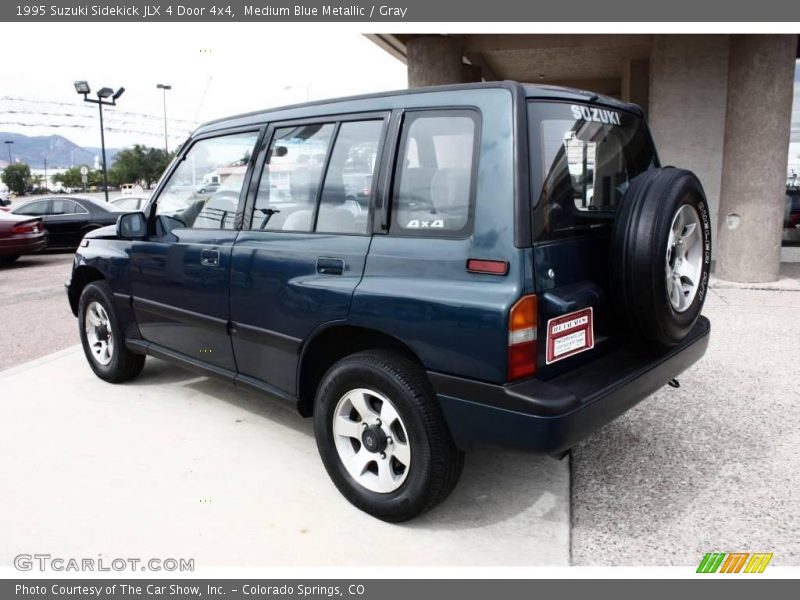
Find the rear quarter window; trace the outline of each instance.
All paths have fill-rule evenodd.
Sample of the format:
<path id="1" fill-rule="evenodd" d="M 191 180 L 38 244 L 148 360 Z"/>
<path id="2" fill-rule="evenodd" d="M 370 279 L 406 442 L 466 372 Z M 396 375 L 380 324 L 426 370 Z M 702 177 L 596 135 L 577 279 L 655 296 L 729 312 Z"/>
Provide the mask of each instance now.
<path id="1" fill-rule="evenodd" d="M 471 110 L 408 112 L 404 121 L 395 173 L 391 233 L 418 236 L 457 236 L 465 234 L 471 225 L 471 220 L 476 161 L 478 152 L 479 122 L 477 113 Z"/>

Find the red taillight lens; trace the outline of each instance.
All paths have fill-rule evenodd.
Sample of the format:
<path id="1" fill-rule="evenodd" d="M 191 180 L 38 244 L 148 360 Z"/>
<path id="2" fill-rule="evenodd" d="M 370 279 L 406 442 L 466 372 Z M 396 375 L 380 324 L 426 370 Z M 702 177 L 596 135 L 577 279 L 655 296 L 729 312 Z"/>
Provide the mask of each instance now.
<path id="1" fill-rule="evenodd" d="M 22 234 L 27 233 L 35 233 L 39 231 L 39 223 L 35 222 L 31 223 L 30 222 L 17 225 L 11 228 L 12 233 Z"/>
<path id="2" fill-rule="evenodd" d="M 520 299 L 511 309 L 509 316 L 508 347 L 508 380 L 510 381 L 534 375 L 536 371 L 537 333 L 537 300 L 535 295 L 528 295 Z"/>
<path id="3" fill-rule="evenodd" d="M 506 275 L 508 271 L 508 263 L 504 261 L 477 259 L 468 259 L 467 264 L 467 269 L 469 272 L 496 275 Z"/>

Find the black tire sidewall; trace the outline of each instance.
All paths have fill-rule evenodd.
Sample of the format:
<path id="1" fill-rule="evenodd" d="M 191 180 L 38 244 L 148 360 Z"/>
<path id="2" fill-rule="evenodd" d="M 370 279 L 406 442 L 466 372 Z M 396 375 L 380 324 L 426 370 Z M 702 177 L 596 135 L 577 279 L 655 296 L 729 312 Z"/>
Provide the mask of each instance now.
<path id="1" fill-rule="evenodd" d="M 655 293 L 654 299 L 657 304 L 657 315 L 661 315 L 658 324 L 667 339 L 676 344 L 687 335 L 696 322 L 705 300 L 710 272 L 711 255 L 710 257 L 711 231 L 708 207 L 701 188 L 695 177 L 685 177 L 675 185 L 681 185 L 685 191 L 680 194 L 666 195 L 664 209 L 660 213 L 666 219 L 655 229 L 653 254 L 657 257 L 660 251 L 663 263 L 666 259 L 666 253 L 671 225 L 676 214 L 685 205 L 689 205 L 696 211 L 700 219 L 703 253 L 701 273 L 697 291 L 691 304 L 685 311 L 677 312 L 669 300 L 663 269 L 653 269 L 652 285 Z"/>
<path id="2" fill-rule="evenodd" d="M 376 365 L 363 361 L 345 359 L 332 367 L 321 383 L 314 412 L 315 434 L 319 451 L 325 467 L 337 488 L 355 506 L 383 520 L 403 520 L 407 514 L 415 514 L 421 511 L 427 502 L 427 490 L 430 484 L 431 460 L 431 445 L 427 437 L 425 425 L 406 387 L 391 378 Z M 333 416 L 339 400 L 348 392 L 357 388 L 370 388 L 390 399 L 404 423 L 411 447 L 411 465 L 407 478 L 397 490 L 389 493 L 379 493 L 368 490 L 355 481 L 343 465 L 336 449 L 332 429 Z"/>
<path id="3" fill-rule="evenodd" d="M 78 316 L 80 337 L 84 353 L 92 369 L 98 377 L 108 381 L 115 381 L 121 376 L 124 370 L 122 353 L 124 340 L 118 318 L 114 309 L 113 301 L 109 287 L 105 282 L 95 282 L 87 285 L 81 294 L 79 304 Z M 101 365 L 94 358 L 89 346 L 85 331 L 86 308 L 94 301 L 100 303 L 107 313 L 114 342 L 114 348 L 111 360 L 108 365 Z"/>
<path id="4" fill-rule="evenodd" d="M 612 293 L 616 311 L 620 318 L 637 337 L 667 345 L 676 345 L 690 332 L 700 314 L 706 297 L 710 272 L 711 250 L 711 227 L 709 209 L 701 184 L 695 175 L 689 171 L 668 167 L 648 170 L 633 180 L 620 209 L 614 227 L 611 272 Z M 667 249 L 671 226 L 677 211 L 685 205 L 690 205 L 697 213 L 700 220 L 703 249 L 701 270 L 697 291 L 691 305 L 685 311 L 679 312 L 674 309 L 667 294 L 665 273 Z"/>

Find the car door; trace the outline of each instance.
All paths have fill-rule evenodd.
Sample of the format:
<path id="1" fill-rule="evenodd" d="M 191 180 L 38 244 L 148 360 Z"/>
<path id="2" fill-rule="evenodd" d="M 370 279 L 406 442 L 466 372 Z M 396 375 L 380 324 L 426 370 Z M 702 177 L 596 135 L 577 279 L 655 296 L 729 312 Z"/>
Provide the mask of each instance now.
<path id="1" fill-rule="evenodd" d="M 266 136 L 250 195 L 242 229 L 233 249 L 230 300 L 232 341 L 240 378 L 251 378 L 292 394 L 296 394 L 296 368 L 301 344 L 316 328 L 325 323 L 346 318 L 354 291 L 361 279 L 370 241 L 373 190 L 364 183 L 374 181 L 387 123 L 387 114 L 370 114 L 337 118 L 272 124 Z"/>
<path id="2" fill-rule="evenodd" d="M 88 210 L 70 198 L 53 198 L 47 213 L 43 218 L 44 225 L 49 233 L 49 246 L 68 247 L 77 246 L 80 242 L 85 228 L 89 221 L 90 216 Z"/>
<path id="3" fill-rule="evenodd" d="M 131 283 L 134 311 L 144 340 L 189 359 L 201 362 L 233 374 L 235 367 L 228 329 L 228 291 L 231 251 L 239 225 L 239 200 L 251 170 L 251 157 L 259 135 L 259 130 L 247 130 L 196 139 L 175 165 L 155 198 L 156 231 L 145 240 L 134 242 L 131 249 Z M 196 182 L 213 174 L 225 182 L 214 193 L 201 193 L 185 182 Z"/>

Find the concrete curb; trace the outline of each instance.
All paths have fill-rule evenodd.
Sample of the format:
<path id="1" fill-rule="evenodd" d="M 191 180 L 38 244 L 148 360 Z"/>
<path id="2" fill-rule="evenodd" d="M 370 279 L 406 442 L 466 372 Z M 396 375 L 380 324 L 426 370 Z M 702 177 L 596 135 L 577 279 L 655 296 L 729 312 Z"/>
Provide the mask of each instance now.
<path id="1" fill-rule="evenodd" d="M 744 283 L 722 280 L 715 277 L 711 277 L 709 285 L 712 289 L 737 289 L 767 291 L 796 292 L 800 292 L 800 280 L 789 277 L 781 276 L 778 281 L 773 282 L 753 283 Z"/>
<path id="2" fill-rule="evenodd" d="M 8 368 L 4 370 L 0 371 L 0 379 L 20 373 L 54 361 L 63 357 L 81 350 L 81 345 L 77 344 L 33 360 L 17 365 Z"/>

